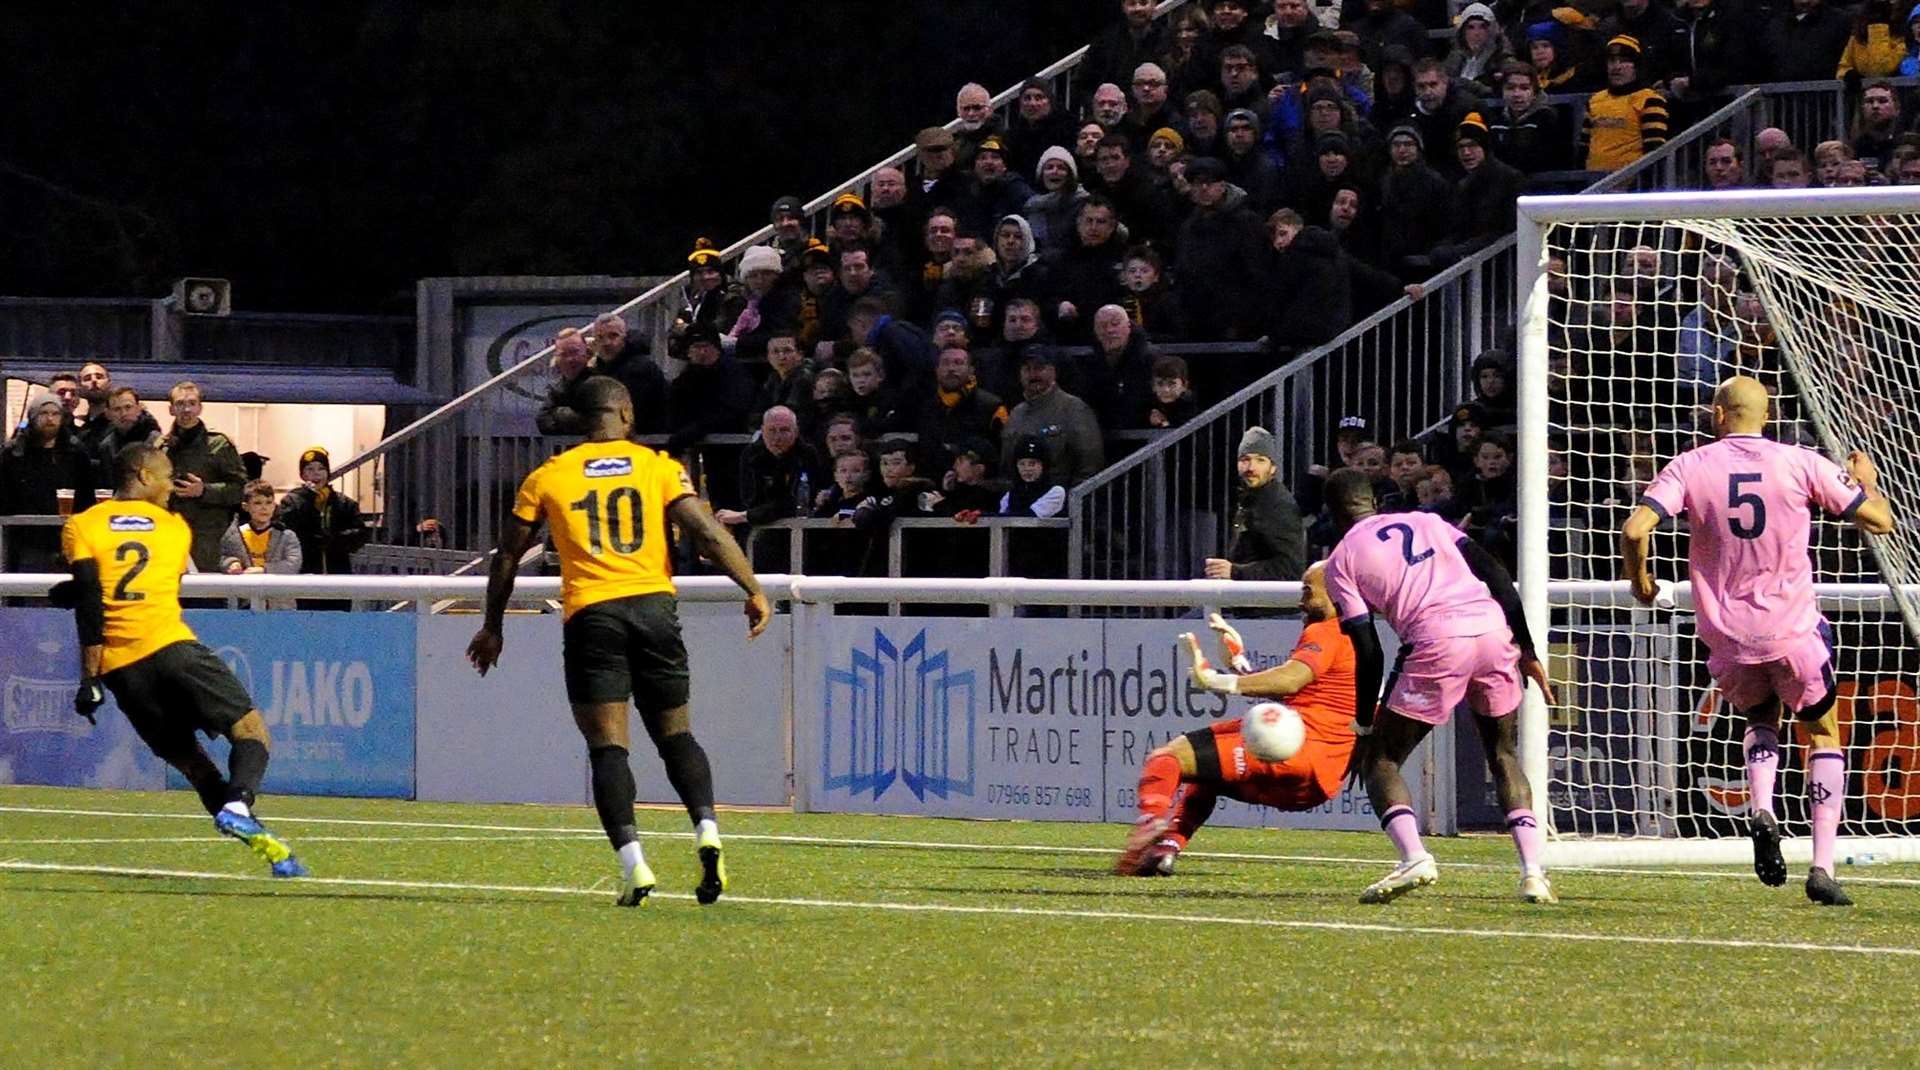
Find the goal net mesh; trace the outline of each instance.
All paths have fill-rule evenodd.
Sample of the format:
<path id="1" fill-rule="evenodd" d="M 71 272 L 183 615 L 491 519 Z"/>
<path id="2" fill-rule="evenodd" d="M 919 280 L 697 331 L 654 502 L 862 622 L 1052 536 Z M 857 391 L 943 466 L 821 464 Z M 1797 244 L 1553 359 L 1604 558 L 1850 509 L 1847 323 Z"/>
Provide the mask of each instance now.
<path id="1" fill-rule="evenodd" d="M 1888 538 L 1869 540 L 1842 521 L 1819 519 L 1812 540 L 1816 584 L 1843 585 L 1823 593 L 1822 609 L 1837 634 L 1836 689 L 1850 776 L 1845 836 L 1906 836 L 1920 831 L 1920 702 L 1916 702 L 1913 591 L 1920 552 L 1912 507 L 1920 492 L 1920 214 L 1553 224 L 1545 230 L 1548 279 L 1550 577 L 1554 580 L 1616 580 L 1619 529 L 1654 474 L 1675 455 L 1712 438 L 1708 406 L 1715 384 L 1736 372 L 1758 377 L 1776 396 L 1770 437 L 1816 448 L 1843 464 L 1850 449 L 1865 449 L 1879 465 L 1882 490 L 1908 525 Z M 1689 612 L 1590 607 L 1561 587 L 1550 598 L 1554 670 L 1563 682 L 1559 706 L 1549 711 L 1549 789 L 1556 832 L 1563 836 L 1712 838 L 1743 834 L 1748 802 L 1739 725 L 1714 691 Z M 1806 836 L 1805 737 L 1786 729 L 1775 806 L 1788 836 Z M 1655 576 L 1668 583 L 1686 580 L 1687 533 L 1684 518 L 1663 525 L 1652 541 Z"/>

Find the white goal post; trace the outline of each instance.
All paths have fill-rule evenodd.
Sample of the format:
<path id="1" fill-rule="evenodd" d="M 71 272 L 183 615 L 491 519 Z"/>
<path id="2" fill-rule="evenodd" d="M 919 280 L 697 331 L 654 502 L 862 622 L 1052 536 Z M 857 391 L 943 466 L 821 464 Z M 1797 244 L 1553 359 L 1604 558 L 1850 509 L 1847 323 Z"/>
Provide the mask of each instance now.
<path id="1" fill-rule="evenodd" d="M 1714 383 L 1734 372 L 1760 377 L 1776 394 L 1772 436 L 1815 448 L 1842 462 L 1853 448 L 1873 455 L 1902 529 L 1872 540 L 1830 519 L 1814 525 L 1813 556 L 1821 607 L 1834 629 L 1836 682 L 1849 774 L 1840 856 L 1920 861 L 1920 650 L 1913 641 L 1920 616 L 1920 186 L 1858 189 L 1526 197 L 1518 205 L 1519 586 L 1561 692 L 1553 708 L 1530 689 L 1521 724 L 1522 760 L 1552 834 L 1548 858 L 1558 863 L 1747 862 L 1745 774 L 1737 735 L 1705 673 L 1685 583 L 1672 587 L 1673 606 L 1642 610 L 1617 580 L 1618 530 L 1651 475 L 1675 454 L 1711 438 L 1702 418 Z M 1785 726 L 1777 801 L 1790 861 L 1808 858 L 1803 745 Z M 1667 582 L 1685 580 L 1685 524 L 1673 523 L 1654 538 L 1655 575 Z"/>

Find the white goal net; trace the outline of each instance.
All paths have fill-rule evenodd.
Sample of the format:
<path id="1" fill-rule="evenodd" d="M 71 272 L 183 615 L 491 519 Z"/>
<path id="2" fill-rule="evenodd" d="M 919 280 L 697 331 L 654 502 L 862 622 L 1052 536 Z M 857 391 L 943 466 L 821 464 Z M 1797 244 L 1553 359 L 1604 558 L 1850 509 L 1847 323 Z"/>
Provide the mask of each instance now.
<path id="1" fill-rule="evenodd" d="M 1872 541 L 1841 521 L 1820 519 L 1813 534 L 1813 564 L 1824 613 L 1835 629 L 1836 691 L 1850 778 L 1842 837 L 1885 839 L 1858 849 L 1920 858 L 1920 809 L 1920 654 L 1914 642 L 1920 543 L 1920 190 L 1599 198 L 1525 201 L 1523 231 L 1537 238 L 1541 266 L 1523 327 L 1522 387 L 1535 386 L 1523 413 L 1523 499 L 1523 580 L 1536 621 L 1548 620 L 1553 668 L 1561 683 L 1558 707 L 1531 709 L 1531 769 L 1544 777 L 1557 838 L 1595 843 L 1578 857 L 1745 859 L 1746 784 L 1739 725 L 1712 688 L 1684 587 L 1675 609 L 1642 610 L 1627 598 L 1618 573 L 1618 532 L 1648 482 L 1675 455 L 1712 438 L 1706 407 L 1716 383 L 1737 372 L 1760 378 L 1777 399 L 1769 436 L 1821 450 L 1839 462 L 1854 448 L 1873 456 L 1902 528 Z M 1790 838 L 1808 835 L 1803 736 L 1785 729 L 1776 809 Z M 1663 525 L 1653 542 L 1655 577 L 1676 584 L 1686 579 L 1687 532 L 1684 519 Z"/>

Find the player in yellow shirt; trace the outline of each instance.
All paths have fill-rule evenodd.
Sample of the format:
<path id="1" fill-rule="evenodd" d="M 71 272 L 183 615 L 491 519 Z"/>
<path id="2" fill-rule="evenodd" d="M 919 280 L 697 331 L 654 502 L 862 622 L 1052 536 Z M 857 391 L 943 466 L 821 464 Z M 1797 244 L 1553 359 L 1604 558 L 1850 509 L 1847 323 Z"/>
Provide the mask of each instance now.
<path id="1" fill-rule="evenodd" d="M 689 730 L 688 663 L 679 627 L 669 556 L 669 523 L 677 526 L 747 594 L 745 606 L 750 639 L 764 631 L 772 612 L 739 545 L 696 495 L 685 471 L 673 458 L 629 441 L 634 409 L 626 387 L 611 377 L 595 377 L 578 389 L 576 409 L 587 427 L 587 441 L 551 459 L 525 478 L 490 569 L 485 621 L 468 646 L 468 658 L 482 675 L 500 660 L 503 619 L 523 554 L 532 546 L 541 523 L 549 525 L 561 563 L 563 598 L 563 668 L 572 715 L 588 746 L 595 806 L 622 870 L 621 906 L 639 906 L 657 883 L 637 841 L 634 814 L 636 788 L 629 763 L 628 703 L 631 698 L 696 829 L 696 845 L 703 872 L 695 894 L 701 904 L 713 903 L 727 887 L 707 756 Z"/>
<path id="2" fill-rule="evenodd" d="M 251 812 L 269 760 L 270 733 L 243 686 L 217 656 L 200 643 L 183 619 L 179 599 L 180 576 L 189 569 L 192 536 L 187 524 L 166 506 L 173 492 L 173 466 L 164 450 L 136 443 L 115 456 L 116 497 L 72 517 L 62 529 L 62 548 L 74 577 L 53 590 L 55 604 L 73 607 L 82 647 L 82 679 L 74 710 L 91 721 L 110 690 L 131 725 L 155 754 L 186 776 L 222 833 L 245 842 L 281 877 L 306 876 L 307 871 L 285 842 L 265 828 Z M 195 736 L 196 729 L 227 738 L 232 743 L 228 774 L 223 778 Z"/>

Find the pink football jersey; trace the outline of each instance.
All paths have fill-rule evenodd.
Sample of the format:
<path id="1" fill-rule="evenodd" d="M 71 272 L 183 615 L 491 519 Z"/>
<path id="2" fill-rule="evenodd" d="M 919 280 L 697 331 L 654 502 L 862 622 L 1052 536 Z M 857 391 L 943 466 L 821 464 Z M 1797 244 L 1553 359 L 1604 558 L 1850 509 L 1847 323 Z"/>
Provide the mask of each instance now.
<path id="1" fill-rule="evenodd" d="M 1690 539 L 1689 568 L 1697 610 L 1697 632 L 1710 649 L 1741 663 L 1759 663 L 1781 657 L 1815 631 L 1820 619 L 1813 590 L 1808 548 L 1812 503 L 1837 516 L 1849 518 L 1867 496 L 1837 464 L 1817 452 L 1768 440 L 1756 434 L 1731 435 L 1683 453 L 1668 464 L 1646 490 L 1640 501 L 1665 519 L 1686 515 Z"/>
<path id="2" fill-rule="evenodd" d="M 1461 532 L 1435 513 L 1411 512 L 1370 516 L 1351 527 L 1331 554 L 1326 567 L 1327 590 L 1342 621 L 1374 612 L 1383 613 L 1403 645 L 1436 638 L 1477 636 L 1506 630 L 1505 617 L 1483 581 L 1474 575 L 1457 546 Z"/>

